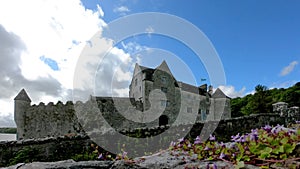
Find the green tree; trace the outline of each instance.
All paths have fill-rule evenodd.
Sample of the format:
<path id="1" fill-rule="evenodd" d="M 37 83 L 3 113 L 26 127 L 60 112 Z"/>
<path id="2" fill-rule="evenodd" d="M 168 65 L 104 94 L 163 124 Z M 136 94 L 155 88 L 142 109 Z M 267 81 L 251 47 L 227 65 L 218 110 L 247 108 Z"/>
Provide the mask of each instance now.
<path id="1" fill-rule="evenodd" d="M 247 105 L 242 108 L 241 110 L 244 115 L 254 114 L 263 113 L 270 113 L 272 110 L 272 106 L 271 101 L 272 103 L 272 97 L 270 97 L 270 92 L 268 92 L 268 88 L 266 86 L 262 85 L 257 85 L 255 88 L 255 92 L 253 96 L 248 99 Z"/>
<path id="2" fill-rule="evenodd" d="M 258 84 L 255 88 L 255 92 L 254 94 L 250 94 L 244 97 L 231 99 L 231 107 L 232 117 L 234 117 L 256 113 L 272 113 L 272 104 L 281 101 L 288 103 L 290 107 L 293 106 L 299 106 L 300 108 L 300 81 L 293 86 L 286 89 L 282 88 L 276 89 L 278 88 L 276 88 L 269 90 L 266 86 Z"/>

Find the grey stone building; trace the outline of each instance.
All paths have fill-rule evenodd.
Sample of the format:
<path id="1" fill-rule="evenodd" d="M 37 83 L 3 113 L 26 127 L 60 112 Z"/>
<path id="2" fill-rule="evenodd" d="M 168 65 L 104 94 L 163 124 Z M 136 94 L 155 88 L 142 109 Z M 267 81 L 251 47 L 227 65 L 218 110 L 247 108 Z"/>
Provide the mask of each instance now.
<path id="1" fill-rule="evenodd" d="M 17 127 L 17 139 L 40 138 L 54 136 L 58 136 L 75 133 L 83 133 L 96 130 L 104 131 L 103 126 L 107 122 L 109 126 L 117 130 L 130 130 L 142 127 L 155 127 L 163 125 L 193 124 L 197 121 L 214 120 L 219 120 L 222 118 L 230 118 L 230 99 L 219 88 L 213 93 L 212 86 L 203 85 L 198 87 L 182 82 L 177 81 L 172 74 L 166 62 L 164 60 L 158 67 L 154 69 L 141 66 L 136 64 L 131 83 L 129 87 L 129 98 L 92 96 L 87 102 L 83 103 L 79 101 L 75 103 L 69 101 L 64 104 L 59 101 L 55 104 L 51 102 L 47 104 L 43 103 L 36 105 L 31 105 L 31 99 L 23 88 L 15 98 L 15 103 L 14 116 Z"/>
<path id="2" fill-rule="evenodd" d="M 162 114 L 159 118 L 159 125 L 175 122 L 176 119 L 181 118 L 179 123 L 191 123 L 196 116 L 197 121 L 212 120 L 218 120 L 222 118 L 231 118 L 230 102 L 230 98 L 223 93 L 219 88 L 213 93 L 212 85 L 207 88 L 206 84 L 198 87 L 182 82 L 176 80 L 165 61 L 163 61 L 159 66 L 153 69 L 136 64 L 135 67 L 132 80 L 129 89 L 129 97 L 134 99 L 143 105 L 143 111 L 148 111 L 151 113 L 160 112 L 164 110 Z"/>

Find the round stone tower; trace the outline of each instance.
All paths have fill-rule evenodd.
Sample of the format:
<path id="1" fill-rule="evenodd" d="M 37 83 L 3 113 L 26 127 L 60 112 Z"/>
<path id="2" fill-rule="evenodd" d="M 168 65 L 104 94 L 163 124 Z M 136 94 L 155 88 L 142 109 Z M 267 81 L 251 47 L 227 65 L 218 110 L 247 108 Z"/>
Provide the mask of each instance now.
<path id="1" fill-rule="evenodd" d="M 25 127 L 26 123 L 25 122 L 26 110 L 30 107 L 31 101 L 31 100 L 24 89 L 22 89 L 14 99 L 14 104 L 15 102 L 14 109 L 14 119 L 17 126 L 17 140 L 23 139 L 24 138 L 26 133 L 25 132 Z"/>

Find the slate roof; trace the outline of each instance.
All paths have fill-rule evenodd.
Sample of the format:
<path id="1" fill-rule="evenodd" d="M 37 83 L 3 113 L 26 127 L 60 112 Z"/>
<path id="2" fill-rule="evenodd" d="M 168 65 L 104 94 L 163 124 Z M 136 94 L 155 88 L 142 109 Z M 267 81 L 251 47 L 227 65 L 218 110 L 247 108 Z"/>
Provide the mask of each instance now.
<path id="1" fill-rule="evenodd" d="M 25 90 L 26 89 L 22 89 L 14 99 L 15 100 L 21 100 L 31 102 L 31 100 L 27 94 Z"/>
<path id="2" fill-rule="evenodd" d="M 218 87 L 216 90 L 212 95 L 213 98 L 230 98 L 224 94 Z"/>
<path id="3" fill-rule="evenodd" d="M 182 82 L 179 82 L 179 86 L 181 86 L 181 90 L 186 91 L 192 93 L 199 94 L 199 88 L 195 86 Z"/>

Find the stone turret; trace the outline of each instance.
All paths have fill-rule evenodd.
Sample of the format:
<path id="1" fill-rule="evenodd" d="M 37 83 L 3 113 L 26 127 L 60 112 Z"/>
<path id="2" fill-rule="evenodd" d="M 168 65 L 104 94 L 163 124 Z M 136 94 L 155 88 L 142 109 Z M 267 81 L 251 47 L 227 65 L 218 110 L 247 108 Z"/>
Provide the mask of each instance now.
<path id="1" fill-rule="evenodd" d="M 24 89 L 22 89 L 14 99 L 15 104 L 14 111 L 14 119 L 17 126 L 17 140 L 23 139 L 25 135 L 24 129 L 25 127 L 25 122 L 26 110 L 30 107 L 31 101 L 31 100 Z"/>

